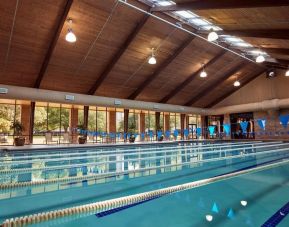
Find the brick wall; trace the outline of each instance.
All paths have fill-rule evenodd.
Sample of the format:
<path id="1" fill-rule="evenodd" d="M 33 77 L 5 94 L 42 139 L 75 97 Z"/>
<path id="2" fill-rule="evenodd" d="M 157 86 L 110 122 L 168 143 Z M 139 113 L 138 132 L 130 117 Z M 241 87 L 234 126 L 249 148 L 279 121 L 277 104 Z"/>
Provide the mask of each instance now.
<path id="1" fill-rule="evenodd" d="M 285 110 L 264 111 L 254 112 L 255 128 L 255 138 L 258 139 L 284 139 L 288 140 L 289 138 L 289 133 L 288 135 L 289 129 L 289 125 L 285 130 L 284 128 L 280 123 L 279 116 L 281 115 L 285 115 L 289 114 L 289 109 L 283 109 Z M 265 131 L 260 128 L 257 122 L 257 119 L 266 119 L 266 124 Z"/>

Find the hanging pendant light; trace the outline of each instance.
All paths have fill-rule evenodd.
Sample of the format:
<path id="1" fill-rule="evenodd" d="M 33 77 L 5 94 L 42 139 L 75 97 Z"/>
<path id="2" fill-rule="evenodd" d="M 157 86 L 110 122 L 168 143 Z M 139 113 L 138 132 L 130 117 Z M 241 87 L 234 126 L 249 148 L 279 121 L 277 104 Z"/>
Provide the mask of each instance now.
<path id="1" fill-rule="evenodd" d="M 68 32 L 65 37 L 66 41 L 70 42 L 71 43 L 77 42 L 76 41 L 77 39 L 75 34 L 73 32 L 72 27 L 71 29 L 72 25 L 72 19 L 69 19 L 68 21 L 69 25 Z"/>
<path id="2" fill-rule="evenodd" d="M 157 61 L 155 57 L 154 50 L 152 47 L 152 52 L 150 57 L 148 61 L 149 64 L 153 65 L 157 63 Z"/>
<path id="3" fill-rule="evenodd" d="M 285 74 L 286 77 L 289 77 L 289 69 L 288 69 Z"/>
<path id="4" fill-rule="evenodd" d="M 260 55 L 257 56 L 256 61 L 258 63 L 263 63 L 265 61 L 265 57 L 264 56 L 260 54 Z"/>
<path id="5" fill-rule="evenodd" d="M 217 33 L 212 29 L 211 28 L 209 35 L 208 33 L 208 37 L 207 38 L 209 42 L 211 42 L 216 41 L 219 37 Z"/>
<path id="6" fill-rule="evenodd" d="M 202 78 L 206 78 L 207 76 L 207 74 L 204 68 L 204 64 L 202 64 L 203 69 L 201 73 L 200 74 L 201 79 Z"/>

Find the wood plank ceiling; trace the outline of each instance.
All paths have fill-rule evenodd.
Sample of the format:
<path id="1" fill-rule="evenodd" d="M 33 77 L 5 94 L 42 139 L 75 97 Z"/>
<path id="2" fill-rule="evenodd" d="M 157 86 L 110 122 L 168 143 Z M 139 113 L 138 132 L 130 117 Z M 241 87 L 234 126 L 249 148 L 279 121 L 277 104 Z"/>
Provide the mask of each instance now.
<path id="1" fill-rule="evenodd" d="M 99 1 L 91 0 L 51 0 L 47 1 L 29 0 L 13 0 L 9 1 L 0 1 L 0 83 L 30 87 L 120 98 L 124 98 L 202 107 L 211 107 L 238 89 L 232 85 L 237 77 L 243 85 L 260 75 L 267 69 L 262 65 L 258 66 L 231 53 L 223 50 L 209 43 L 128 7 L 114 0 Z M 240 5 L 233 1 L 223 0 L 221 4 L 214 5 L 212 0 L 200 1 L 184 1 L 178 0 L 176 5 L 191 10 L 224 29 L 225 34 L 237 35 L 253 45 L 265 50 L 273 57 L 280 60 L 279 64 L 288 65 L 289 55 L 289 26 L 288 1 L 240 1 Z M 135 0 L 129 2 L 174 23 L 178 21 L 161 11 L 167 11 L 163 8 L 155 8 Z M 74 43 L 69 43 L 64 39 L 69 27 L 67 18 L 73 19 L 72 28 L 78 40 Z M 151 48 L 156 48 L 157 65 L 150 65 L 146 62 L 151 53 Z M 209 76 L 205 79 L 198 76 L 202 69 L 203 63 Z M 182 25 L 193 31 L 192 27 Z"/>

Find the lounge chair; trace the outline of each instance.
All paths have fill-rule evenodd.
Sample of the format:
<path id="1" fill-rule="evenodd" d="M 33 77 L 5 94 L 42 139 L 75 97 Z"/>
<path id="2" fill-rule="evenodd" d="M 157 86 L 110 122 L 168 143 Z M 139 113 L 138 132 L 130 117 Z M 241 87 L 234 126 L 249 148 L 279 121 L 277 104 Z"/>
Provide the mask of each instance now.
<path id="1" fill-rule="evenodd" d="M 45 132 L 45 136 L 46 144 L 53 143 L 59 144 L 59 141 L 57 140 L 53 140 L 52 135 L 52 133 L 50 132 L 46 133 Z"/>
<path id="2" fill-rule="evenodd" d="M 7 137 L 5 134 L 0 134 L 0 143 L 7 143 L 8 142 Z"/>
<path id="3" fill-rule="evenodd" d="M 63 138 L 59 140 L 61 141 L 59 142 L 66 143 L 71 143 L 72 139 L 71 141 L 71 137 L 68 132 L 64 132 L 66 133 L 63 133 Z"/>

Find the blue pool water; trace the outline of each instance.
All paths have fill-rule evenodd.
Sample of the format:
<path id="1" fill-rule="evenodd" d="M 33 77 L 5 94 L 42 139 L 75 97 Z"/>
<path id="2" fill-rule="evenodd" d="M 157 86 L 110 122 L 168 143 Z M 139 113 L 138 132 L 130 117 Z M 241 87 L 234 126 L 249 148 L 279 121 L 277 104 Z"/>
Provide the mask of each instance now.
<path id="1" fill-rule="evenodd" d="M 1 153 L 0 160 L 0 182 L 2 186 L 0 192 L 0 222 L 7 219 L 102 201 L 187 183 L 253 168 L 283 161 L 289 159 L 289 144 L 281 142 L 251 142 L 195 143 L 189 142 L 165 144 L 139 145 L 125 146 L 38 150 L 18 151 Z M 289 226 L 289 215 L 287 216 L 286 205 L 289 201 L 289 165 L 285 164 L 265 170 L 244 175 L 192 189 L 154 198 L 150 200 L 132 205 L 75 218 L 69 218 L 44 222 L 36 225 L 43 226 L 157 226 L 259 226 L 265 223 L 270 226 L 277 222 L 281 226 Z M 207 215 L 211 217 L 211 222 L 206 219 Z"/>

